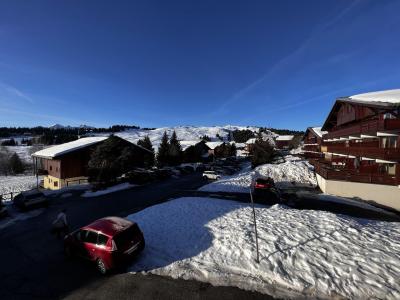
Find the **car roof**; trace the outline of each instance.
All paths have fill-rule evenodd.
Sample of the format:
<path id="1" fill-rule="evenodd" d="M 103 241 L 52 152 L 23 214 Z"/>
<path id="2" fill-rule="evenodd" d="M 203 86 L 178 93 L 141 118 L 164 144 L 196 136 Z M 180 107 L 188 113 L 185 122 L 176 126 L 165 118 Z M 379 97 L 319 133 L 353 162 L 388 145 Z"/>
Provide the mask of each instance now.
<path id="1" fill-rule="evenodd" d="M 87 230 L 97 231 L 108 236 L 112 237 L 116 235 L 118 233 L 132 226 L 134 223 L 126 219 L 125 219 L 118 217 L 104 217 L 106 218 L 99 219 L 88 225 L 84 227 L 82 227 L 82 229 Z"/>

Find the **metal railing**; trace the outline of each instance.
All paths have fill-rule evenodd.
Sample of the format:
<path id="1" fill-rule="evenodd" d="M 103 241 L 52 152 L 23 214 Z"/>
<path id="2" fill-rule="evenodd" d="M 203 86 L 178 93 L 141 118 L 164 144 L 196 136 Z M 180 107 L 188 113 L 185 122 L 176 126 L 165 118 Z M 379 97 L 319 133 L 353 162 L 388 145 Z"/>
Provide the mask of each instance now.
<path id="1" fill-rule="evenodd" d="M 330 145 L 326 146 L 328 152 L 335 153 L 343 154 L 347 155 L 360 156 L 379 159 L 393 160 L 400 161 L 400 148 L 383 148 L 363 146 L 360 142 L 359 145 L 355 144 L 350 145 L 347 147 L 344 145 Z"/>

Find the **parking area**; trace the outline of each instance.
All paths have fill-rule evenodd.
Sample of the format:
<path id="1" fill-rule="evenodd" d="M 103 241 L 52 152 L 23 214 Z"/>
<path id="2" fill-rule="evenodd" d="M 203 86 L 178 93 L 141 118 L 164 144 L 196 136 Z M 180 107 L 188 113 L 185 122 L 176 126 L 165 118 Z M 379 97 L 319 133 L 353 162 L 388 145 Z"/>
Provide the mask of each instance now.
<path id="1" fill-rule="evenodd" d="M 124 216 L 141 210 L 152 205 L 164 202 L 180 195 L 182 190 L 194 190 L 204 184 L 200 171 L 188 175 L 155 182 L 151 184 L 92 198 L 80 198 L 81 191 L 71 191 L 69 197 L 56 196 L 52 199 L 48 208 L 39 215 L 16 223 L 4 230 L 0 230 L 0 265 L 0 279 L 1 283 L 0 298 L 5 299 L 49 299 L 62 298 L 67 296 L 72 299 L 104 299 L 106 295 L 110 295 L 110 286 L 118 287 L 113 297 L 124 298 L 128 295 L 141 298 L 154 299 L 158 295 L 169 295 L 173 298 L 180 299 L 192 297 L 216 299 L 221 297 L 226 299 L 239 298 L 262 298 L 259 294 L 248 293 L 235 288 L 215 288 L 201 283 L 167 279 L 161 277 L 125 274 L 113 274 L 108 277 L 100 276 L 92 265 L 83 263 L 79 261 L 65 261 L 63 253 L 63 243 L 50 234 L 51 223 L 62 208 L 66 208 L 68 220 L 72 230 L 87 224 L 96 219 L 111 215 Z M 151 288 L 155 292 L 148 292 Z"/>

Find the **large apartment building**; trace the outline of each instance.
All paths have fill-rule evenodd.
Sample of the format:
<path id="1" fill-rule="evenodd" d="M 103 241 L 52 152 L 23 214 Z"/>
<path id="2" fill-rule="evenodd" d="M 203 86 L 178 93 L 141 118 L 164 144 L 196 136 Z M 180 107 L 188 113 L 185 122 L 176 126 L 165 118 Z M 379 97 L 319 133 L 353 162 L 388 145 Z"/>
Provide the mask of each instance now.
<path id="1" fill-rule="evenodd" d="M 400 210 L 400 89 L 355 95 L 350 97 L 341 97 L 336 100 L 325 122 L 320 131 L 324 132 L 320 141 L 315 140 L 316 147 L 314 152 L 321 152 L 321 154 L 315 154 L 316 158 L 310 160 L 315 167 L 318 183 L 323 192 L 348 197 L 356 197 Z M 309 142 L 305 144 L 305 151 L 308 145 L 313 143 Z"/>

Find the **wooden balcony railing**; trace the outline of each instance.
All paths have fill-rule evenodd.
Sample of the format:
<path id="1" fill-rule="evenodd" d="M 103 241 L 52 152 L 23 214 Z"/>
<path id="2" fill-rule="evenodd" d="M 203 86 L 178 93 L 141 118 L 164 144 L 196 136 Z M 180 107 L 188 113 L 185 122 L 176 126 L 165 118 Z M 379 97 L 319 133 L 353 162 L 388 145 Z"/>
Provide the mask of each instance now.
<path id="1" fill-rule="evenodd" d="M 400 185 L 400 180 L 397 179 L 396 176 L 391 176 L 387 174 L 365 173 L 359 173 L 355 170 L 341 169 L 337 169 L 327 164 L 322 163 L 314 159 L 312 163 L 314 166 L 315 172 L 324 178 L 328 180 L 334 180 L 355 182 L 376 184 L 391 185 Z"/>
<path id="2" fill-rule="evenodd" d="M 328 152 L 355 156 L 360 157 L 365 157 L 377 159 L 387 160 L 400 161 L 400 148 L 386 148 L 368 147 L 361 145 L 364 143 L 359 143 L 359 145 L 355 144 L 351 145 L 347 147 L 344 144 L 340 145 L 330 145 L 326 147 Z"/>
<path id="3" fill-rule="evenodd" d="M 373 134 L 379 131 L 392 130 L 400 130 L 400 119 L 387 119 L 385 120 L 373 120 L 365 121 L 352 125 L 341 128 L 334 129 L 324 136 L 324 139 L 329 139 L 361 134 Z"/>

